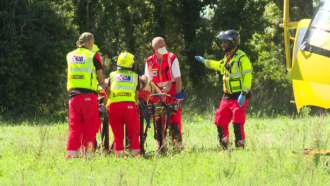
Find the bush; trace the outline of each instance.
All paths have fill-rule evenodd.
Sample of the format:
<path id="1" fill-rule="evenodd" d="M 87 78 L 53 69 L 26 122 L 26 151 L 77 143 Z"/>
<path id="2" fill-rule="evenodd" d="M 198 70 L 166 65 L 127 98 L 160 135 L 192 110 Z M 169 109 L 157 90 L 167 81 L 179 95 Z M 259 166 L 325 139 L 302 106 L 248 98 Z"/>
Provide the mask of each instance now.
<path id="1" fill-rule="evenodd" d="M 58 100 L 60 93 L 64 92 L 66 81 L 66 55 L 69 51 L 74 49 L 75 40 L 78 38 L 78 34 L 67 15 L 66 6 L 61 6 L 51 1 L 19 1 L 3 0 L 1 4 L 0 14 L 2 19 L 0 22 L 0 80 L 0 115 L 8 111 L 7 115 L 17 115 L 40 114 L 49 112 L 53 112 L 56 107 L 63 106 Z"/>

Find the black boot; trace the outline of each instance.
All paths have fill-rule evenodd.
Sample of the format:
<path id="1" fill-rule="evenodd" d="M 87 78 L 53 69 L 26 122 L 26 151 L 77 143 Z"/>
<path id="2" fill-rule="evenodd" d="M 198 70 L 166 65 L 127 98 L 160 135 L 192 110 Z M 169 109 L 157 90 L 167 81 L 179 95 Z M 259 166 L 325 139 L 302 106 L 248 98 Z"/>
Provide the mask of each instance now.
<path id="1" fill-rule="evenodd" d="M 160 153 L 165 153 L 167 152 L 167 148 L 165 142 L 163 134 L 163 128 L 161 119 L 157 121 L 156 120 L 156 124 L 155 137 L 158 143 L 158 147 L 157 151 L 162 152 Z"/>
<path id="2" fill-rule="evenodd" d="M 241 124 L 233 123 L 234 132 L 235 136 L 235 144 L 236 148 L 243 148 L 244 150 L 245 143 L 243 144 L 241 143 L 242 141 L 241 128 L 240 130 Z"/>
<path id="3" fill-rule="evenodd" d="M 228 148 L 228 144 L 223 141 L 223 132 L 224 128 L 220 126 L 217 126 L 218 133 L 218 137 L 219 143 L 222 149 L 227 150 Z"/>
<path id="4" fill-rule="evenodd" d="M 182 142 L 182 140 L 180 132 L 178 125 L 178 123 L 172 123 L 171 126 L 172 134 L 175 140 L 175 141 L 180 142 Z"/>
<path id="5" fill-rule="evenodd" d="M 180 130 L 178 126 L 178 123 L 172 123 L 171 126 L 172 135 L 174 140 L 173 146 L 175 146 L 173 147 L 179 149 L 183 150 L 182 138 L 180 132 Z"/>
<path id="6" fill-rule="evenodd" d="M 98 147 L 97 141 L 95 136 L 95 138 L 94 151 L 95 153 L 96 151 L 96 150 Z"/>

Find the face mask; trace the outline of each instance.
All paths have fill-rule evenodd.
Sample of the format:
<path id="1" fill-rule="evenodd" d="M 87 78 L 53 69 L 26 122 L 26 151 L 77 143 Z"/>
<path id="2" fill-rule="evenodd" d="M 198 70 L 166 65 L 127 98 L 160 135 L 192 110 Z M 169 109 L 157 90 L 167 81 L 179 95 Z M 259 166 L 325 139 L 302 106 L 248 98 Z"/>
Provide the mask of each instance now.
<path id="1" fill-rule="evenodd" d="M 168 52 L 165 47 L 161 47 L 163 48 L 159 48 L 157 51 L 161 54 L 163 55 L 167 53 L 168 53 Z"/>

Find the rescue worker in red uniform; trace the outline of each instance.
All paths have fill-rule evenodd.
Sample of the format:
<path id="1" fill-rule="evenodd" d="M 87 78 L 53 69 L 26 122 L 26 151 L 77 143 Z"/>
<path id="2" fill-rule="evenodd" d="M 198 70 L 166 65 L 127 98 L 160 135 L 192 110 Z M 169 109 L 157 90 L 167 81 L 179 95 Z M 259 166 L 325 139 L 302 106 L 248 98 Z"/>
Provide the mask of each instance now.
<path id="1" fill-rule="evenodd" d="M 164 39 L 160 37 L 153 38 L 152 45 L 153 49 L 155 52 L 154 54 L 146 59 L 145 72 L 146 77 L 147 76 L 148 80 L 152 80 L 158 87 L 162 88 L 168 94 L 172 96 L 176 94 L 181 92 L 182 84 L 181 79 L 181 75 L 180 71 L 179 62 L 175 54 L 171 53 L 166 50 L 166 44 Z M 181 150 L 184 148 L 182 140 L 181 123 L 181 110 L 179 107 L 176 114 L 172 114 L 169 121 L 170 129 L 172 133 L 172 139 L 174 147 Z M 164 125 L 163 130 L 165 130 L 165 122 L 163 122 Z M 163 144 L 165 144 L 165 140 L 163 140 Z M 165 149 L 167 147 L 164 145 Z"/>
<path id="2" fill-rule="evenodd" d="M 228 149 L 229 139 L 229 132 L 228 128 L 231 121 L 233 121 L 233 125 L 235 137 L 235 143 L 236 147 L 244 147 L 246 143 L 244 129 L 246 109 L 249 101 L 252 78 L 252 67 L 249 59 L 244 52 L 238 49 L 240 42 L 240 36 L 238 32 L 234 30 L 229 30 L 220 33 L 217 37 L 223 41 L 222 45 L 225 52 L 227 53 L 222 61 L 205 60 L 202 56 L 195 56 L 196 60 L 203 62 L 207 68 L 213 69 L 221 72 L 223 76 L 223 89 L 224 93 L 218 110 L 216 112 L 215 123 L 217 126 L 220 145 L 225 149 Z"/>
<path id="3" fill-rule="evenodd" d="M 69 108 L 69 131 L 67 147 L 67 157 L 77 158 L 78 154 L 78 151 L 82 145 L 84 151 L 84 155 L 87 157 L 94 152 L 95 135 L 100 127 L 97 97 L 98 84 L 104 84 L 103 69 L 103 65 L 99 55 L 92 51 L 94 42 L 94 35 L 87 32 L 81 35 L 77 43 L 78 49 L 75 50 L 67 54 L 68 74 L 67 89 L 70 93 Z"/>
<path id="4" fill-rule="evenodd" d="M 127 53 L 122 53 L 119 57 L 117 63 L 117 70 L 111 73 L 110 74 L 110 78 L 109 87 L 111 87 L 107 89 L 107 96 L 110 100 L 106 99 L 105 106 L 109 100 L 110 103 L 108 109 L 110 126 L 114 135 L 114 148 L 116 157 L 122 157 L 125 155 L 124 148 L 124 124 L 125 124 L 130 145 L 130 149 L 133 156 L 139 155 L 140 151 L 140 144 L 139 140 L 140 128 L 138 114 L 138 109 L 136 105 L 138 100 L 139 88 L 139 84 L 138 75 L 134 71 L 135 68 L 134 55 Z"/>

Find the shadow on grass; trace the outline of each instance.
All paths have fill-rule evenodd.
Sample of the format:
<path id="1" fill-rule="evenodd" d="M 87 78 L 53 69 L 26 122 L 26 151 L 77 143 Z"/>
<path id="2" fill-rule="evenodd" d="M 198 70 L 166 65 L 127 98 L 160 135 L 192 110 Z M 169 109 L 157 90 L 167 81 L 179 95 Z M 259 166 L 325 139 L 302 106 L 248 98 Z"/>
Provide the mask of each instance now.
<path id="1" fill-rule="evenodd" d="M 152 159 L 156 157 L 159 158 L 167 158 L 179 155 L 184 155 L 188 154 L 192 155 L 194 154 L 213 153 L 217 154 L 218 153 L 230 153 L 236 151 L 244 151 L 244 149 L 241 149 L 231 148 L 227 150 L 222 149 L 220 146 L 208 147 L 201 146 L 197 147 L 198 146 L 193 146 L 192 148 L 186 149 L 182 151 L 174 150 L 169 150 L 165 153 L 158 153 L 155 151 L 148 151 L 146 152 L 144 157 L 142 158 L 148 159 Z"/>

